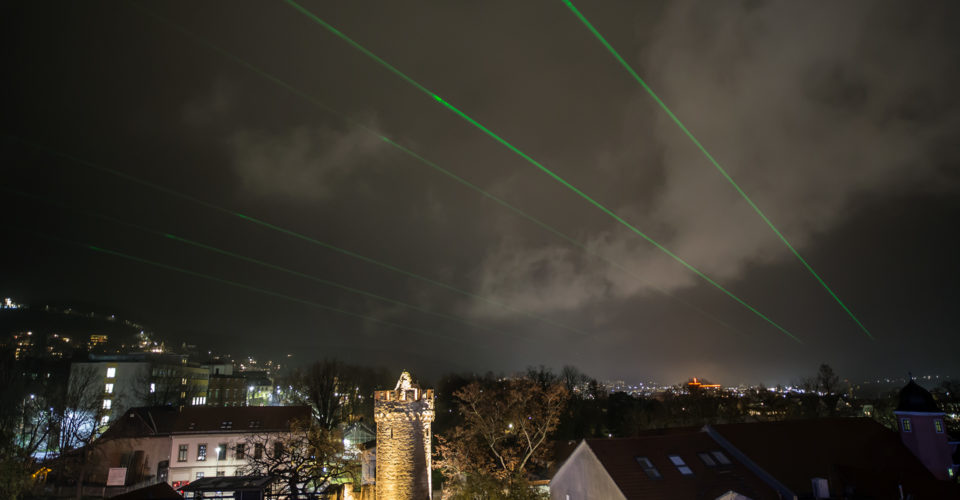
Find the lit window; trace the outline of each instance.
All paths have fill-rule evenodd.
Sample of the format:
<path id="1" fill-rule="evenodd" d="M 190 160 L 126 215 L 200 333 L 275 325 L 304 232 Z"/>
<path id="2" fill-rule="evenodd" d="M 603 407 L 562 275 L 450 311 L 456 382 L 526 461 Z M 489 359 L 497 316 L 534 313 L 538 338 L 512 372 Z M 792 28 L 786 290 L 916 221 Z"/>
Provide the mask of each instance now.
<path id="1" fill-rule="evenodd" d="M 944 433 L 942 421 L 938 419 L 934 421 L 934 425 L 936 434 L 937 433 Z"/>
<path id="2" fill-rule="evenodd" d="M 106 400 L 103 400 L 103 409 L 107 409 L 107 410 L 111 409 L 112 405 L 112 400 L 108 399 L 104 399 Z"/>
<path id="3" fill-rule="evenodd" d="M 182 378 L 181 381 L 181 385 L 185 385 L 187 384 L 187 380 L 186 378 Z"/>
<path id="4" fill-rule="evenodd" d="M 114 367 L 108 367 L 106 373 L 106 378 L 115 378 L 116 374 L 116 368 Z"/>
<path id="5" fill-rule="evenodd" d="M 195 476 L 195 479 L 202 479 L 204 476 L 204 472 L 197 472 Z"/>
<path id="6" fill-rule="evenodd" d="M 101 425 L 107 425 L 109 421 L 110 416 L 102 416 L 100 422 Z"/>
<path id="7" fill-rule="evenodd" d="M 652 463 L 647 457 L 635 457 L 636 461 L 640 464 L 646 474 L 652 479 L 661 479 L 662 477 L 660 473 Z"/>
<path id="8" fill-rule="evenodd" d="M 676 455 L 667 456 L 671 461 L 677 468 L 681 474 L 686 476 L 693 475 L 693 471 L 687 466 L 682 458 Z"/>
<path id="9" fill-rule="evenodd" d="M 105 386 L 105 393 L 108 394 L 113 394 L 114 386 L 114 384 L 112 383 L 106 383 Z"/>
<path id="10" fill-rule="evenodd" d="M 227 443 L 220 443 L 220 444 L 217 449 L 217 460 L 225 460 L 226 458 L 227 447 Z"/>
<path id="11" fill-rule="evenodd" d="M 719 451 L 714 451 L 710 453 L 718 463 L 722 465 L 729 465 L 732 463 L 729 459 L 723 452 Z"/>
<path id="12" fill-rule="evenodd" d="M 156 384 L 154 383 L 150 383 L 149 392 L 151 393 L 155 393 L 156 391 Z"/>
<path id="13" fill-rule="evenodd" d="M 204 461 L 206 460 L 207 444 L 203 443 L 204 444 L 198 444 L 198 450 L 197 461 Z"/>
<path id="14" fill-rule="evenodd" d="M 717 463 L 708 453 L 698 453 L 699 458 L 709 467 L 714 467 L 718 464 Z"/>
<path id="15" fill-rule="evenodd" d="M 902 418 L 901 421 L 901 428 L 903 432 L 912 432 L 912 427 L 911 422 L 909 418 Z"/>

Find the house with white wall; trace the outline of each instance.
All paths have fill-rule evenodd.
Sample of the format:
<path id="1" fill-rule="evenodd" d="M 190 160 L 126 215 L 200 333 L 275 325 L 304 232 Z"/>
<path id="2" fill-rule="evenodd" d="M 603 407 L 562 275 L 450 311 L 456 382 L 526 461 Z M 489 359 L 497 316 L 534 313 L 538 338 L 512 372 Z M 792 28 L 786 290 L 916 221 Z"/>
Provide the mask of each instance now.
<path id="1" fill-rule="evenodd" d="M 254 445 L 247 444 L 258 436 L 287 432 L 294 421 L 309 419 L 311 415 L 308 406 L 265 407 L 186 407 L 181 409 L 165 406 L 132 408 L 116 420 L 97 442 L 98 452 L 97 469 L 105 475 L 110 467 L 128 467 L 136 471 L 127 475 L 142 480 L 153 478 L 177 487 L 203 477 L 234 476 L 250 457 L 265 450 L 247 449 Z M 138 457 L 132 463 L 131 457 Z"/>

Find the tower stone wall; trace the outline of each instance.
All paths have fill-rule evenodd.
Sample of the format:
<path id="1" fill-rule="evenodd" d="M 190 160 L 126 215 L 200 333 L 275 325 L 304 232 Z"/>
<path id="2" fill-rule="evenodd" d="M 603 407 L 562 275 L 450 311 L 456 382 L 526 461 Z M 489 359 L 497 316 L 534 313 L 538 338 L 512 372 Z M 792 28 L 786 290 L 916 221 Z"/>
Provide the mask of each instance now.
<path id="1" fill-rule="evenodd" d="M 403 372 L 394 390 L 375 391 L 374 396 L 374 411 L 377 428 L 376 491 L 378 500 L 421 500 L 430 499 L 432 494 L 431 473 L 431 424 L 435 417 L 433 389 L 423 390 L 413 383 L 409 373 Z"/>

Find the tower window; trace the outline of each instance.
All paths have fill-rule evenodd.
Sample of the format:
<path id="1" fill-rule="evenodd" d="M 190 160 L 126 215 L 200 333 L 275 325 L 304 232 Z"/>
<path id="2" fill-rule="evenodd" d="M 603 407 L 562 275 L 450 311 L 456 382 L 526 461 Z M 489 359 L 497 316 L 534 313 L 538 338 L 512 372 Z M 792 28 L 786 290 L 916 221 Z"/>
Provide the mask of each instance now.
<path id="1" fill-rule="evenodd" d="M 902 418 L 901 421 L 901 430 L 904 432 L 912 432 L 912 427 L 911 422 L 909 418 Z"/>
<path id="2" fill-rule="evenodd" d="M 116 368 L 112 367 L 108 367 L 106 371 L 106 377 L 109 378 L 115 378 L 116 372 Z"/>
<path id="3" fill-rule="evenodd" d="M 942 421 L 940 419 L 936 419 L 935 421 L 934 419 L 934 424 L 935 432 L 938 433 L 944 433 Z"/>

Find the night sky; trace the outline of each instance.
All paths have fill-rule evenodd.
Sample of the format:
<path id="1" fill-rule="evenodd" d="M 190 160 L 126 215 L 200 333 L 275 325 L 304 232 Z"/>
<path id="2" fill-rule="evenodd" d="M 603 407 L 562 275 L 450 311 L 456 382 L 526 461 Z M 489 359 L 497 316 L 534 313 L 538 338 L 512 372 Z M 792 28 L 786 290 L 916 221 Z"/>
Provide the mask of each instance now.
<path id="1" fill-rule="evenodd" d="M 235 355 L 284 356 L 303 362 L 328 356 L 435 377 L 445 371 L 515 371 L 530 365 L 574 365 L 596 378 L 676 383 L 696 375 L 724 384 L 789 382 L 814 372 L 822 361 L 852 381 L 878 375 L 955 374 L 959 371 L 960 189 L 960 5 L 955 2 L 582 2 L 577 6 L 705 146 L 873 334 L 869 339 L 657 104 L 560 1 L 327 2 L 303 0 L 306 8 L 492 130 L 702 271 L 801 339 L 795 342 L 589 203 L 283 1 L 260 2 L 9 2 L 0 10 L 5 90 L 2 94 L 0 295 L 28 303 L 81 303 L 143 322 L 164 338 L 207 345 Z M 108 172 L 104 168 L 278 226 L 480 297 L 487 302 L 331 250 Z M 589 253 L 398 150 L 369 131 L 373 129 L 586 246 Z M 162 236 L 165 232 L 452 318 L 444 318 L 221 255 Z M 86 244 L 284 295 L 270 295 L 90 250 Z M 337 111 L 332 113 L 212 49 L 201 37 Z M 364 316 L 355 317 L 296 302 L 290 297 Z"/>

